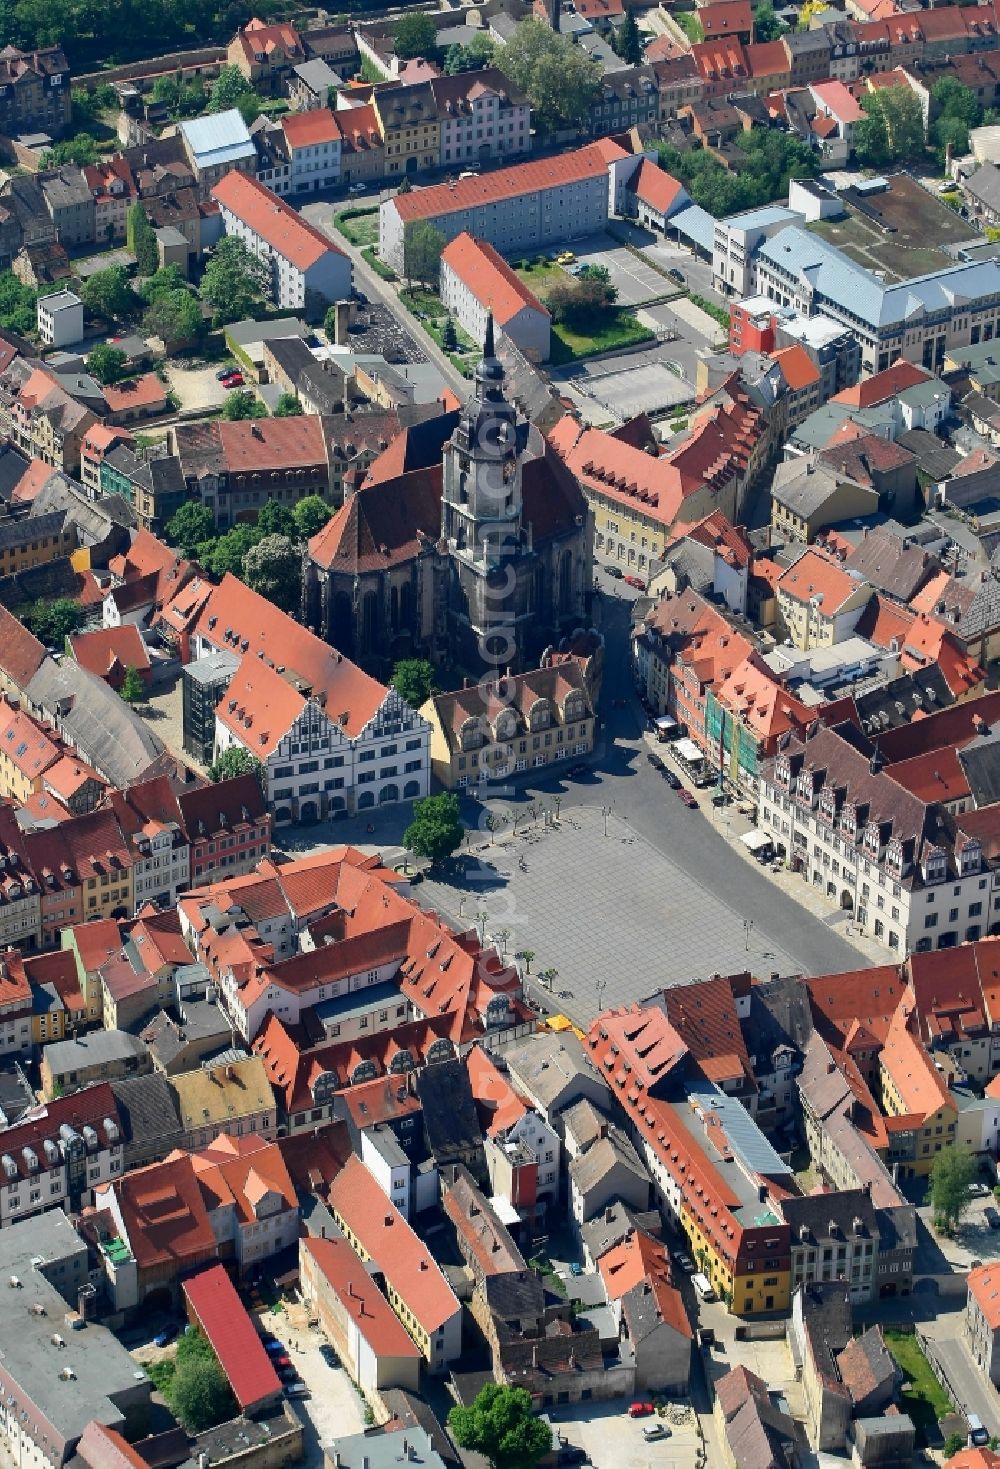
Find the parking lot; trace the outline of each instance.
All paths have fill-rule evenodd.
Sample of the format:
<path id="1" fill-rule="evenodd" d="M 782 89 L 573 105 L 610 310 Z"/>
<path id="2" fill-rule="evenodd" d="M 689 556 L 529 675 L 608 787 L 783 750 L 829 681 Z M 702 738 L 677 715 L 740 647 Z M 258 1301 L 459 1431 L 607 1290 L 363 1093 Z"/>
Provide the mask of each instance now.
<path id="1" fill-rule="evenodd" d="M 626 248 L 611 241 L 607 235 L 588 238 L 572 246 L 580 263 L 605 267 L 618 292 L 618 304 L 635 307 L 677 292 L 678 286 Z"/>
<path id="2" fill-rule="evenodd" d="M 656 413 L 693 399 L 695 390 L 694 379 L 686 375 L 681 364 L 675 361 L 674 342 L 643 352 L 601 361 L 585 367 L 566 385 L 574 397 L 591 400 L 617 420 L 623 421 L 641 412 Z"/>
<path id="3" fill-rule="evenodd" d="M 181 411 L 208 410 L 220 407 L 227 397 L 227 391 L 217 379 L 216 373 L 219 369 L 218 364 L 200 367 L 187 365 L 182 358 L 171 358 L 164 363 L 165 371 L 169 388 L 176 395 Z"/>
<path id="4" fill-rule="evenodd" d="M 674 1412 L 673 1418 L 685 1417 L 683 1422 L 671 1422 L 671 1416 L 633 1419 L 628 1416 L 628 1403 L 617 1400 L 610 1403 L 585 1403 L 551 1409 L 549 1414 L 554 1429 L 568 1443 L 581 1447 L 587 1454 L 591 1464 L 599 1469 L 694 1469 L 700 1445 L 697 1417 L 689 1407 Z M 643 1436 L 643 1425 L 661 1423 L 670 1429 L 669 1436 L 647 1442 Z"/>
<path id="5" fill-rule="evenodd" d="M 365 1427 L 363 1403 L 346 1369 L 329 1367 L 320 1355 L 319 1348 L 325 1338 L 317 1331 L 295 1323 L 298 1318 L 294 1306 L 291 1315 L 286 1310 L 262 1312 L 260 1319 L 263 1326 L 283 1343 L 295 1369 L 310 1391 L 310 1397 L 293 1401 L 291 1405 L 303 1423 L 305 1430 L 304 1464 L 310 1469 L 316 1469 L 323 1463 L 323 1449 L 333 1438 L 363 1432 Z"/>

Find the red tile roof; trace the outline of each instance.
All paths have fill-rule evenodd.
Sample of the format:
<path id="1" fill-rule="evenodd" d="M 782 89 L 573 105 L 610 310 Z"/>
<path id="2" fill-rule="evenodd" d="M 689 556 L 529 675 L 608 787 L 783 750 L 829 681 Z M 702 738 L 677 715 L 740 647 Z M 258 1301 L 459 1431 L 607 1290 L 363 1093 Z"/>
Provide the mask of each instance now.
<path id="1" fill-rule="evenodd" d="M 244 665 L 237 672 L 241 689 L 248 681 L 251 663 L 260 667 L 281 666 L 301 677 L 317 696 L 325 696 L 327 714 L 352 737 L 357 736 L 376 713 L 387 696 L 387 690 L 349 660 L 229 573 L 214 590 L 202 609 L 196 625 L 198 635 L 218 648 L 244 652 Z M 259 724 L 253 738 L 259 742 Z"/>
<path id="2" fill-rule="evenodd" d="M 281 1396 L 281 1384 L 254 1325 L 223 1266 L 218 1264 L 182 1282 L 184 1294 L 229 1381 L 241 1409 L 247 1413 Z"/>
<path id="3" fill-rule="evenodd" d="M 328 238 L 270 190 L 253 178 L 234 170 L 227 174 L 212 190 L 212 196 L 224 208 L 229 210 L 279 254 L 300 270 L 308 270 L 328 253 L 344 255 Z M 406 197 L 422 197 L 415 193 Z"/>
<path id="4" fill-rule="evenodd" d="M 280 121 L 288 146 L 293 149 L 338 141 L 342 136 L 339 124 L 330 109 L 323 107 L 286 115 Z"/>
<path id="5" fill-rule="evenodd" d="M 172 1159 L 132 1171 L 111 1185 L 115 1192 L 131 1250 L 141 1271 L 168 1266 L 173 1274 L 216 1257 L 218 1247 L 191 1161 L 186 1155 L 175 1155 Z"/>
<path id="6" fill-rule="evenodd" d="M 778 583 L 778 590 L 798 602 L 808 602 L 817 597 L 821 598 L 820 611 L 823 616 L 832 616 L 864 585 L 844 572 L 839 563 L 811 548 L 783 574 Z"/>
<path id="7" fill-rule="evenodd" d="M 5 674 L 17 688 L 23 690 L 40 667 L 46 656 L 44 647 L 13 614 L 0 604 L 0 674 Z"/>
<path id="8" fill-rule="evenodd" d="M 430 1336 L 461 1311 L 460 1305 L 433 1257 L 386 1195 L 360 1159 L 352 1157 L 330 1187 L 330 1204 L 336 1216 L 343 1221 L 384 1276 L 388 1288 L 399 1296 L 421 1328 Z"/>
<path id="9" fill-rule="evenodd" d="M 736 34 L 742 32 L 752 33 L 753 21 L 750 0 L 717 0 L 717 2 L 702 6 L 696 11 L 705 39 Z"/>
<path id="10" fill-rule="evenodd" d="M 666 214 L 684 190 L 684 184 L 648 159 L 643 158 L 635 175 L 628 187 L 641 200 L 660 213 Z"/>
<path id="11" fill-rule="evenodd" d="M 969 1295 L 976 1302 L 984 1316 L 988 1327 L 994 1331 L 1000 1328 L 1000 1264 L 987 1264 L 977 1267 L 968 1273 L 967 1282 Z"/>
<path id="12" fill-rule="evenodd" d="M 81 666 L 103 679 L 123 674 L 126 668 L 131 667 L 139 671 L 150 669 L 151 664 L 147 650 L 137 627 L 130 623 L 114 628 L 105 628 L 70 636 L 70 647 L 74 657 Z"/>
<path id="13" fill-rule="evenodd" d="M 480 303 L 491 311 L 497 323 L 503 327 L 526 307 L 546 317 L 550 315 L 546 307 L 520 279 L 508 264 L 488 242 L 476 239 L 467 232 L 462 232 L 442 251 L 441 262 L 450 268 L 475 296 Z"/>
<path id="14" fill-rule="evenodd" d="M 321 1273 L 335 1293 L 341 1306 L 378 1358 L 419 1359 L 420 1353 L 348 1243 L 343 1239 L 307 1238 L 302 1240 L 301 1250 L 312 1257 Z"/>
<path id="15" fill-rule="evenodd" d="M 104 397 L 112 414 L 140 408 L 149 410 L 166 408 L 167 402 L 167 389 L 155 372 L 149 372 L 131 381 L 117 385 L 109 385 L 103 388 Z"/>
<path id="16" fill-rule="evenodd" d="M 758 79 L 765 77 L 782 77 L 791 70 L 787 54 L 780 40 L 769 42 L 757 42 L 746 47 L 745 54 L 749 72 L 753 78 Z"/>
<path id="17" fill-rule="evenodd" d="M 893 398 L 908 388 L 928 380 L 932 375 L 925 369 L 905 359 L 901 359 L 887 369 L 840 392 L 830 401 L 845 404 L 851 407 L 867 408 L 876 406 Z M 927 11 L 921 14 L 928 16 L 936 12 Z"/>
<path id="18" fill-rule="evenodd" d="M 820 381 L 820 374 L 802 344 L 794 343 L 778 351 L 773 354 L 774 360 L 778 362 L 789 388 L 793 391 L 799 391 Z"/>
<path id="19" fill-rule="evenodd" d="M 482 1048 L 475 1045 L 465 1059 L 473 1096 L 486 1133 L 491 1137 L 504 1133 L 522 1119 L 529 1110 L 528 1104 L 521 1098 Z"/>
<path id="20" fill-rule="evenodd" d="M 561 187 L 606 174 L 606 165 L 600 151 L 592 144 L 574 151 L 497 170 L 452 184 L 439 184 L 395 196 L 392 203 L 404 224 L 504 201 L 528 193 Z"/>

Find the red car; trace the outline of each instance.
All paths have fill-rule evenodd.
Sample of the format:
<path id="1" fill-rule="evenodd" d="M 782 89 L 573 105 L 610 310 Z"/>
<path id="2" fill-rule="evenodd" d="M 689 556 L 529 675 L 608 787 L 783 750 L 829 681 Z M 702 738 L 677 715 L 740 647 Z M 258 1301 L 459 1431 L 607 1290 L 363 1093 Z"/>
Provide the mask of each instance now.
<path id="1" fill-rule="evenodd" d="M 649 1402 L 636 1401 L 631 1404 L 627 1412 L 631 1418 L 638 1418 L 652 1415 L 654 1411 L 653 1403 Z"/>
<path id="2" fill-rule="evenodd" d="M 676 792 L 685 805 L 696 810 L 699 804 L 692 793 L 685 788 L 681 787 Z"/>
<path id="3" fill-rule="evenodd" d="M 279 1370 L 285 1370 L 291 1368 L 293 1365 L 290 1358 L 286 1353 L 271 1357 L 273 1365 Z"/>
<path id="4" fill-rule="evenodd" d="M 639 577 L 629 574 L 623 578 L 625 583 L 640 591 L 646 591 L 646 583 Z"/>
<path id="5" fill-rule="evenodd" d="M 235 371 L 222 380 L 223 386 L 228 389 L 243 387 L 245 379 L 240 371 Z"/>

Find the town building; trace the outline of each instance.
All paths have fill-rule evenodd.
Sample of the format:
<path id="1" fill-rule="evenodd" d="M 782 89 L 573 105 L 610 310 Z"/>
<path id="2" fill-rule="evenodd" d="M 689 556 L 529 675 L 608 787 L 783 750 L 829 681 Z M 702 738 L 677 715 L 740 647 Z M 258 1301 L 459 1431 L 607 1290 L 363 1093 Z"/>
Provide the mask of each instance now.
<path id="1" fill-rule="evenodd" d="M 252 176 L 256 168 L 256 150 L 242 115 L 236 107 L 210 115 L 183 120 L 178 125 L 178 134 L 184 153 L 197 182 L 200 197 L 207 198 L 215 184 L 232 171 Z"/>
<path id="2" fill-rule="evenodd" d="M 14 1127 L 4 1130 L 0 1158 L 0 1228 L 55 1207 L 75 1211 L 92 1202 L 99 1190 L 123 1172 L 123 1131 L 114 1095 L 106 1081 L 36 1107 Z"/>
<path id="3" fill-rule="evenodd" d="M 27 51 L 8 44 L 0 61 L 0 131 L 9 138 L 41 134 L 54 138 L 61 136 L 69 126 L 71 118 L 71 80 L 69 64 L 62 46 L 56 45 Z"/>
<path id="4" fill-rule="evenodd" d="M 290 114 L 280 121 L 291 166 L 290 182 L 292 193 L 312 192 L 336 186 L 340 181 L 342 136 L 337 117 L 325 105 L 308 111 Z"/>
<path id="5" fill-rule="evenodd" d="M 1000 1270 L 993 1264 L 985 1264 L 972 1269 L 967 1276 L 968 1291 L 964 1323 L 965 1331 L 974 1360 L 980 1369 L 995 1386 L 1000 1382 Z"/>
<path id="6" fill-rule="evenodd" d="M 462 1344 L 462 1308 L 436 1262 L 359 1159 L 353 1156 L 330 1186 L 329 1204 L 337 1223 L 361 1261 L 369 1263 L 383 1279 L 389 1303 L 416 1344 L 433 1372 L 440 1372 L 460 1355 Z"/>
<path id="7" fill-rule="evenodd" d="M 151 1060 L 142 1039 L 122 1031 L 112 1029 L 97 1031 L 68 1040 L 51 1041 L 42 1052 L 41 1070 L 43 1093 L 48 1101 L 78 1091 L 97 1082 L 119 1080 L 131 1076 L 149 1073 L 152 1069 Z"/>
<path id="8" fill-rule="evenodd" d="M 232 171 L 215 184 L 211 192 L 221 209 L 225 232 L 238 236 L 270 272 L 269 295 L 277 306 L 299 309 L 310 319 L 322 316 L 331 303 L 351 296 L 352 272 L 350 260 L 329 239 L 253 177 Z"/>
<path id="9" fill-rule="evenodd" d="M 303 1297 L 358 1388 L 371 1400 L 386 1390 L 399 1387 L 413 1391 L 419 1391 L 422 1353 L 384 1297 L 350 1244 L 344 1239 L 302 1238 L 299 1243 L 299 1273 Z"/>
<path id="10" fill-rule="evenodd" d="M 479 347 L 484 346 L 488 319 L 492 315 L 495 326 L 530 362 L 541 363 L 549 358 L 551 317 L 548 310 L 490 244 L 463 233 L 449 243 L 441 257 L 440 293 L 442 302 L 457 322 Z"/>
<path id="11" fill-rule="evenodd" d="M 291 507 L 310 494 L 330 498 L 326 443 L 321 420 L 313 414 L 295 417 L 229 422 L 220 420 L 199 424 L 177 424 L 171 431 L 171 440 L 186 491 L 212 511 L 218 531 L 225 531 L 240 521 L 255 520 L 261 508 L 272 501 Z"/>
<path id="12" fill-rule="evenodd" d="M 454 183 L 437 185 L 393 197 L 380 205 L 380 257 L 400 274 L 404 273 L 405 231 L 419 221 L 432 224 L 449 241 L 464 232 L 489 243 L 502 253 L 542 250 L 551 245 L 562 246 L 576 238 L 602 230 L 608 219 L 609 191 L 607 165 L 595 144 L 544 160 L 525 163 Z"/>
<path id="13" fill-rule="evenodd" d="M 432 77 L 429 84 L 438 111 L 439 143 L 438 163 L 443 169 L 524 155 L 531 151 L 531 113 L 527 98 L 516 90 L 508 78 L 496 67 L 452 75 Z"/>
<path id="14" fill-rule="evenodd" d="M 44 345 L 53 348 L 59 348 L 80 343 L 84 335 L 83 302 L 72 290 L 62 290 L 39 297 L 37 309 L 37 324 L 39 336 Z"/>

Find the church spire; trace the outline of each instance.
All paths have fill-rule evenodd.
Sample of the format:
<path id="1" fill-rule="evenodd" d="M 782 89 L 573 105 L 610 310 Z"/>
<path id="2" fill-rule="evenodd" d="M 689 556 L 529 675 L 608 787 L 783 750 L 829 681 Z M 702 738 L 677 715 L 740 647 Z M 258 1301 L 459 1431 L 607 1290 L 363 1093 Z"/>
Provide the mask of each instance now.
<path id="1" fill-rule="evenodd" d="M 484 359 L 491 359 L 495 357 L 494 331 L 494 323 L 492 311 L 489 311 L 487 315 L 483 353 Z"/>

